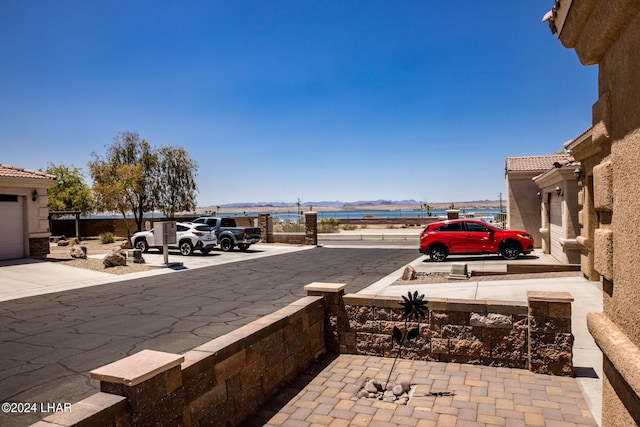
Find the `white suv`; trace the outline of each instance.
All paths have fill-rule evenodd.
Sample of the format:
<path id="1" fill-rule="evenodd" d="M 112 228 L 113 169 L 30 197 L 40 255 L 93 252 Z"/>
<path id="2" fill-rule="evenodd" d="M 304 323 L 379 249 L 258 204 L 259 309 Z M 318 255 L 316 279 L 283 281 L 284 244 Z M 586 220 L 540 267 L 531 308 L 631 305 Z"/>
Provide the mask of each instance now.
<path id="1" fill-rule="evenodd" d="M 183 256 L 191 255 L 194 250 L 198 250 L 203 254 L 208 254 L 218 243 L 214 229 L 208 225 L 202 224 L 184 223 L 176 222 L 177 246 L 171 244 L 169 248 L 178 248 Z M 147 252 L 149 248 L 158 248 L 162 253 L 162 246 L 155 244 L 153 229 L 148 231 L 136 232 L 131 238 L 131 243 L 135 249 L 139 249 L 143 252 Z"/>

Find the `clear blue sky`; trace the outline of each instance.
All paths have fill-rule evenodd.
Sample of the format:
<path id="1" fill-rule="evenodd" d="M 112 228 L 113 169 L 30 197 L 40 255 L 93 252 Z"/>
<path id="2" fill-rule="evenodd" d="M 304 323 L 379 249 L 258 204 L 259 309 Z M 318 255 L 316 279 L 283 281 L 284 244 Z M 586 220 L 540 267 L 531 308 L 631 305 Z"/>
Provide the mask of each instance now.
<path id="1" fill-rule="evenodd" d="M 408 199 L 437 202 L 495 199 L 505 191 L 504 168 L 505 157 L 552 154 L 591 125 L 591 107 L 597 98 L 597 68 L 581 66 L 573 50 L 565 49 L 540 19 L 553 5 L 553 0 L 345 1 L 69 1 L 3 0 L 0 4 L 0 162 L 30 169 L 46 168 L 47 162 L 77 166 L 86 171 L 91 151 L 102 155 L 114 136 L 122 130 L 136 131 L 153 146 L 182 145 L 198 163 L 199 207 L 236 202 L 341 200 Z"/>

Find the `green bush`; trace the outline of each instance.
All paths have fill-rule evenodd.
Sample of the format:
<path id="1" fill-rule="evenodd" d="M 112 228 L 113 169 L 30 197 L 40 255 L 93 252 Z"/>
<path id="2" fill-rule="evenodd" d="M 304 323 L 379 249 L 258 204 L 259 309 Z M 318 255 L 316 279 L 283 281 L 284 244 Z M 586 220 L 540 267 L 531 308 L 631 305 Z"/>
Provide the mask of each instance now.
<path id="1" fill-rule="evenodd" d="M 280 225 L 282 232 L 305 232 L 306 228 L 305 224 L 303 223 L 298 223 L 292 222 L 290 223 L 285 223 Z"/>
<path id="2" fill-rule="evenodd" d="M 318 224 L 318 232 L 321 233 L 334 233 L 339 231 L 339 220 L 338 220 L 334 218 L 331 218 L 327 219 L 322 219 Z"/>
<path id="3" fill-rule="evenodd" d="M 104 232 L 99 235 L 99 239 L 102 244 L 114 243 L 115 239 L 114 238 L 114 234 L 110 232 Z"/>

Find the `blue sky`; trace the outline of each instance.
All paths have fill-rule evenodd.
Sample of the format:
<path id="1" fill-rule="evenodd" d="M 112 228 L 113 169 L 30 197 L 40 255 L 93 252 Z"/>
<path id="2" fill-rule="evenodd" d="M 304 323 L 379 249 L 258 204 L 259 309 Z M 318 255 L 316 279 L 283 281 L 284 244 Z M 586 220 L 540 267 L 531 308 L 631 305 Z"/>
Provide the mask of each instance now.
<path id="1" fill-rule="evenodd" d="M 405 199 L 439 202 L 496 199 L 505 192 L 504 167 L 505 157 L 552 154 L 591 125 L 591 107 L 597 98 L 597 68 L 581 66 L 574 52 L 563 47 L 540 18 L 553 6 L 553 0 L 483 1 L 298 1 L 65 1 L 5 0 L 0 3 L 0 163 L 38 170 L 48 163 L 72 165 L 86 170 L 91 151 L 102 155 L 114 136 L 124 130 L 136 131 L 153 146 L 182 145 L 198 163 L 198 206 L 211 206 L 233 202 L 294 201 Z"/>

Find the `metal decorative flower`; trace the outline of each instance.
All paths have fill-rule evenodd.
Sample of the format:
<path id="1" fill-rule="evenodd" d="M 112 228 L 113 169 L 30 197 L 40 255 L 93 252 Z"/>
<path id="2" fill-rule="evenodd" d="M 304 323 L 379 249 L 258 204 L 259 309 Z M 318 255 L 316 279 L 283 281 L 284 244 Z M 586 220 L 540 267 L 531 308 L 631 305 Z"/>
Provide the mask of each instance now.
<path id="1" fill-rule="evenodd" d="M 408 320 L 414 320 L 418 321 L 425 316 L 427 303 L 424 299 L 424 294 L 419 295 L 417 291 L 413 292 L 415 293 L 408 292 L 407 297 L 403 296 L 402 295 L 403 301 L 398 303 L 403 306 L 403 319 Z"/>
<path id="2" fill-rule="evenodd" d="M 405 334 L 396 326 L 393 327 L 392 335 L 393 339 L 398 345 L 398 351 L 395 358 L 388 376 L 386 384 L 388 384 L 395 366 L 398 358 L 402 350 L 405 340 L 413 340 L 419 336 L 419 326 L 408 330 L 408 322 L 413 319 L 419 323 L 421 318 L 425 317 L 427 308 L 427 301 L 424 301 L 424 295 L 415 291 L 414 293 L 408 292 L 408 296 L 402 296 L 403 300 L 399 304 L 404 307 L 402 317 L 405 323 Z"/>

